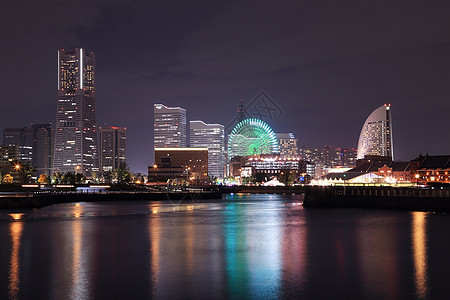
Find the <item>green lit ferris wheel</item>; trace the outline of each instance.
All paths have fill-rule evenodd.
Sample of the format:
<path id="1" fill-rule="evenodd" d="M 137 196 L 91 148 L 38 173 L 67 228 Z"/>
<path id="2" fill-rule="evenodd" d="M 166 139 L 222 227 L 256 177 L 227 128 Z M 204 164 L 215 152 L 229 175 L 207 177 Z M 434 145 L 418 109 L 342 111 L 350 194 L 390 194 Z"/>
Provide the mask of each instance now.
<path id="1" fill-rule="evenodd" d="M 277 139 L 275 134 L 269 125 L 263 121 L 258 119 L 245 119 L 237 124 L 229 135 L 228 142 L 228 150 L 229 160 L 236 156 L 243 156 L 277 153 L 279 152 Z"/>

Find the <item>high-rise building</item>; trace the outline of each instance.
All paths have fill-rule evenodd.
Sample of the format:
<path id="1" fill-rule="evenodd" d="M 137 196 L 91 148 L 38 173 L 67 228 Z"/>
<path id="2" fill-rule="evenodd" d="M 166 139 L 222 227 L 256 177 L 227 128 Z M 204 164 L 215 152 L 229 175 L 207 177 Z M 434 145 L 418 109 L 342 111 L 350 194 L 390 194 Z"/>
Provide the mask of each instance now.
<path id="1" fill-rule="evenodd" d="M 22 162 L 27 162 L 31 163 L 33 154 L 33 142 L 32 129 L 30 128 L 25 127 L 21 128 L 8 128 L 4 129 L 3 136 L 3 144 L 7 146 L 17 146 L 19 153 L 18 160 Z"/>
<path id="2" fill-rule="evenodd" d="M 392 135 L 391 112 L 391 108 L 389 104 L 385 104 L 372 112 L 366 120 L 361 131 L 358 144 L 357 157 L 359 159 L 363 159 L 367 155 L 372 155 L 390 157 L 393 159 L 393 142 Z"/>
<path id="3" fill-rule="evenodd" d="M 182 108 L 178 107 L 168 107 L 162 104 L 154 104 L 154 148 L 177 147 L 186 147 L 186 110 Z"/>
<path id="4" fill-rule="evenodd" d="M 100 172 L 106 172 L 111 171 L 118 168 L 121 163 L 126 163 L 126 128 L 122 127 L 117 127 L 105 126 L 100 128 Z"/>
<path id="5" fill-rule="evenodd" d="M 278 139 L 279 152 L 281 157 L 292 158 L 298 158 L 299 154 L 299 150 L 297 145 L 298 141 L 295 137 L 293 133 L 276 133 L 277 141 Z"/>
<path id="6" fill-rule="evenodd" d="M 19 151 L 18 146 L 17 146 L 0 145 L 0 169 L 2 169 L 6 167 L 10 167 L 13 161 L 18 160 L 19 156 Z"/>
<path id="7" fill-rule="evenodd" d="M 55 134 L 53 165 L 53 172 L 75 172 L 79 169 L 84 175 L 90 176 L 91 172 L 98 169 L 97 144 L 96 116 L 95 107 L 95 56 L 93 52 L 86 53 L 81 47 L 74 50 L 66 50 L 62 49 L 58 51 L 58 93 L 57 116 Z"/>
<path id="8" fill-rule="evenodd" d="M 321 161 L 325 167 L 332 167 L 340 165 L 342 165 L 342 149 L 340 148 L 329 146 L 325 146 L 322 151 L 321 154 Z"/>
<path id="9" fill-rule="evenodd" d="M 321 159 L 322 152 L 320 148 L 309 146 L 303 146 L 299 148 L 300 159 L 310 162 L 317 163 L 321 163 L 322 160 Z"/>
<path id="10" fill-rule="evenodd" d="M 32 124 L 33 140 L 33 151 L 32 164 L 36 171 L 37 176 L 44 174 L 50 177 L 51 175 L 52 160 L 53 148 L 53 132 L 51 124 Z"/>
<path id="11" fill-rule="evenodd" d="M 353 148 L 348 148 L 346 149 L 342 149 L 342 165 L 348 167 L 354 167 L 356 166 L 357 154 L 357 149 Z"/>
<path id="12" fill-rule="evenodd" d="M 208 174 L 210 177 L 223 178 L 225 159 L 225 141 L 224 126 L 219 124 L 208 124 L 202 121 L 190 121 L 190 147 L 204 147 L 208 148 Z"/>

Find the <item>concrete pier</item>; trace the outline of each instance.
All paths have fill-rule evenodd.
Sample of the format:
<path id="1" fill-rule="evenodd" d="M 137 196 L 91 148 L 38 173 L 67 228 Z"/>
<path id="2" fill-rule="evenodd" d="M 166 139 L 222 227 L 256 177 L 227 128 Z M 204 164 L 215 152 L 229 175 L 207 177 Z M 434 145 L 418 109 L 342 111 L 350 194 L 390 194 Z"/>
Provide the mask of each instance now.
<path id="1" fill-rule="evenodd" d="M 398 209 L 402 210 L 425 211 L 450 212 L 450 189 L 412 188 L 402 188 L 382 186 L 378 187 L 344 186 L 327 186 L 325 187 L 311 186 L 305 189 L 304 207 L 328 208 L 347 207 L 372 208 Z"/>

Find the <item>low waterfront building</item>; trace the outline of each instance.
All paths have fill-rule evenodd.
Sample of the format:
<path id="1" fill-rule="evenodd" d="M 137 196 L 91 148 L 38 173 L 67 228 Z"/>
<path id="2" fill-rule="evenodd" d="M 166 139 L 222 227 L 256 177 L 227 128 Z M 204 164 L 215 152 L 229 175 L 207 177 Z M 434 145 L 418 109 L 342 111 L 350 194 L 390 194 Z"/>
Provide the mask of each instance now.
<path id="1" fill-rule="evenodd" d="M 156 177 L 173 176 L 175 177 L 183 175 L 191 181 L 194 180 L 208 180 L 208 148 L 155 148 L 155 163 L 153 166 L 149 166 L 149 180 Z"/>
<path id="2" fill-rule="evenodd" d="M 300 166 L 300 157 L 290 158 L 283 157 L 280 155 L 268 154 L 266 155 L 258 155 L 246 157 L 246 161 L 245 165 L 252 167 L 252 174 L 260 173 L 269 176 L 278 176 L 282 173 L 292 171 L 297 175 L 299 174 Z"/>
<path id="3" fill-rule="evenodd" d="M 230 161 L 228 171 L 229 169 L 228 176 L 236 178 L 241 176 L 242 169 L 245 165 L 245 157 L 241 156 L 234 156 Z"/>
<path id="4" fill-rule="evenodd" d="M 448 183 L 450 183 L 450 155 L 430 156 L 428 155 L 424 156 L 420 155 L 419 157 L 411 161 L 411 166 L 412 180 L 418 184 Z"/>
<path id="5" fill-rule="evenodd" d="M 338 172 L 330 173 L 322 177 L 314 183 L 326 185 L 340 183 L 371 184 L 375 183 L 378 184 L 384 183 L 385 184 L 411 183 L 411 177 L 410 162 L 397 162 L 389 161 L 385 162 L 381 161 L 376 161 L 374 162 L 367 162 L 345 172 Z"/>
<path id="6" fill-rule="evenodd" d="M 253 177 L 257 182 L 270 180 L 272 178 L 277 178 L 286 183 L 307 183 L 313 177 L 310 175 L 311 167 L 314 168 L 314 163 L 306 162 L 297 157 L 283 157 L 278 154 L 265 154 L 263 155 L 256 155 L 244 157 L 241 163 L 239 176 L 244 177 Z"/>

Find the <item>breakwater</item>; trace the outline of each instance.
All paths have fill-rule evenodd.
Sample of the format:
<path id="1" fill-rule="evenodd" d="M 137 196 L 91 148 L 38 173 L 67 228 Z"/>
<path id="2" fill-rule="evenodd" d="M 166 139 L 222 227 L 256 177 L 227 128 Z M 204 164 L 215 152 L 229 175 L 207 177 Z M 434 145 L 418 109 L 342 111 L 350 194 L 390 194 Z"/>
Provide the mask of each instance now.
<path id="1" fill-rule="evenodd" d="M 222 193 L 215 191 L 200 191 L 160 192 L 126 191 L 113 191 L 91 192 L 87 193 L 70 191 L 60 192 L 53 192 L 44 192 L 24 193 L 4 196 L 0 198 L 0 209 L 16 209 L 37 208 L 59 203 L 82 202 L 115 201 L 163 201 L 165 200 L 180 201 L 184 200 L 189 201 L 206 200 L 213 199 L 213 200 L 222 199 Z"/>
<path id="2" fill-rule="evenodd" d="M 311 186 L 305 188 L 305 195 L 303 207 L 329 208 L 346 207 L 369 208 L 397 209 L 402 210 L 425 211 L 446 212 L 450 212 L 450 189 L 409 188 L 387 187 L 335 186 L 327 186 L 325 187 Z"/>

